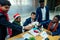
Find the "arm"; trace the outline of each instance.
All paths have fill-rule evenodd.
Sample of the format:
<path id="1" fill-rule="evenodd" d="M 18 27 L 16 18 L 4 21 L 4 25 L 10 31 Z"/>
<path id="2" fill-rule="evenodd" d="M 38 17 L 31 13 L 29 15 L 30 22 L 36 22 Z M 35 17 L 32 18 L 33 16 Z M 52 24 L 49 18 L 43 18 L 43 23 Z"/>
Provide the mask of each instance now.
<path id="1" fill-rule="evenodd" d="M 29 30 L 33 28 L 34 26 L 31 24 L 28 25 L 24 27 L 25 30 Z"/>
<path id="2" fill-rule="evenodd" d="M 48 6 L 46 6 L 47 14 L 46 13 L 47 19 L 48 21 L 49 19 L 49 10 Z"/>
<path id="3" fill-rule="evenodd" d="M 50 24 L 48 23 L 52 20 L 48 20 L 44 22 L 39 23 L 42 25 L 47 24 Z"/>
<path id="4" fill-rule="evenodd" d="M 23 26 L 27 26 L 28 24 L 28 20 L 27 18 L 25 22 L 24 22 Z"/>
<path id="5" fill-rule="evenodd" d="M 59 35 L 60 33 L 60 25 L 57 30 L 58 31 L 52 32 L 52 35 Z"/>
<path id="6" fill-rule="evenodd" d="M 2 15 L 0 15 L 0 25 L 3 25 L 5 27 L 9 27 L 13 29 L 17 30 L 21 32 L 22 31 L 22 27 L 17 25 L 15 25 L 7 21 L 5 17 Z"/>
<path id="7" fill-rule="evenodd" d="M 23 25 L 25 30 L 29 30 L 33 28 L 34 27 L 30 22 L 29 24 L 29 19 L 25 19 L 27 20 L 23 23 L 25 24 Z"/>
<path id="8" fill-rule="evenodd" d="M 60 25 L 57 30 L 55 32 L 45 31 L 50 35 L 55 36 L 56 35 L 60 35 Z"/>

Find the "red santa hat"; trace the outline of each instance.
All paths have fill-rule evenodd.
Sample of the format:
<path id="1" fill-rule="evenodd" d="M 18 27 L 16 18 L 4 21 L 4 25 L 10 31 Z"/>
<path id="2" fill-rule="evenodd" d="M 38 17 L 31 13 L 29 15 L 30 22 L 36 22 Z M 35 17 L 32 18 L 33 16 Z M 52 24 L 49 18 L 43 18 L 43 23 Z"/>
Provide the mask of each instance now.
<path id="1" fill-rule="evenodd" d="M 17 13 L 13 16 L 14 18 L 15 19 L 21 15 L 18 13 Z"/>

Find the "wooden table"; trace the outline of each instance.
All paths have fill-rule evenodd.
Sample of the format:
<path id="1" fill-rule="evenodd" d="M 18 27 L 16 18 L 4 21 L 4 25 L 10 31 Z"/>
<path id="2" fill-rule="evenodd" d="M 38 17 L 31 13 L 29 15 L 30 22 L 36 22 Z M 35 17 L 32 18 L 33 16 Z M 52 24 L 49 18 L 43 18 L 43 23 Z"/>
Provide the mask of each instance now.
<path id="1" fill-rule="evenodd" d="M 29 33 L 27 32 L 20 34 L 10 38 L 7 40 L 12 40 L 16 38 L 22 38 L 25 33 Z M 49 40 L 58 40 L 60 37 L 60 36 L 54 36 L 48 35 Z M 34 37 L 37 39 L 35 40 L 42 40 L 42 38 L 43 37 L 39 36 Z"/>

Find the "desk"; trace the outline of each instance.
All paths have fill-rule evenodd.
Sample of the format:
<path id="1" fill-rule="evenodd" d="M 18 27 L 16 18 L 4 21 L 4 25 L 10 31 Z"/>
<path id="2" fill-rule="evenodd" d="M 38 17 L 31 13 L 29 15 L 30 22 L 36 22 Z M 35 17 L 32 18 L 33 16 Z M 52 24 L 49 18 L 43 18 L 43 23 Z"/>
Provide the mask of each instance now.
<path id="1" fill-rule="evenodd" d="M 20 34 L 10 38 L 7 40 L 12 40 L 16 38 L 22 38 L 25 33 L 29 33 L 27 32 Z M 58 40 L 60 37 L 60 36 L 54 36 L 48 35 L 49 40 Z M 37 39 L 35 40 L 42 40 L 42 38 L 43 37 L 39 36 L 34 37 Z"/>

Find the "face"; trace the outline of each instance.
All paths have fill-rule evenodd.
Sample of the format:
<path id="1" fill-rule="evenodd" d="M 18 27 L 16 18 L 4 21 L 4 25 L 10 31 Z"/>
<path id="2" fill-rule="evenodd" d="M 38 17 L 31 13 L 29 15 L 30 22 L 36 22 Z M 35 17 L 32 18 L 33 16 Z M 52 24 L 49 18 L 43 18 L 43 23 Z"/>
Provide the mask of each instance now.
<path id="1" fill-rule="evenodd" d="M 41 6 L 43 9 L 44 5 L 44 2 L 41 2 L 40 4 L 40 8 Z"/>
<path id="2" fill-rule="evenodd" d="M 58 18 L 56 17 L 54 17 L 52 21 L 55 23 L 57 23 L 58 22 Z"/>
<path id="3" fill-rule="evenodd" d="M 21 17 L 20 16 L 16 18 L 17 23 L 18 22 L 21 22 Z"/>
<path id="4" fill-rule="evenodd" d="M 36 15 L 32 14 L 31 17 L 33 19 L 37 18 L 36 17 Z"/>
<path id="5" fill-rule="evenodd" d="M 11 6 L 6 5 L 4 6 L 0 6 L 4 12 L 8 12 L 10 7 Z"/>

